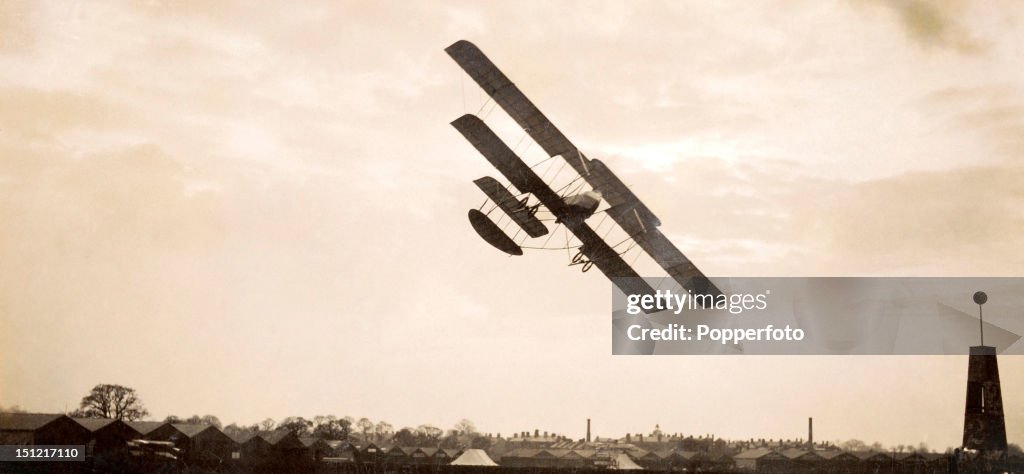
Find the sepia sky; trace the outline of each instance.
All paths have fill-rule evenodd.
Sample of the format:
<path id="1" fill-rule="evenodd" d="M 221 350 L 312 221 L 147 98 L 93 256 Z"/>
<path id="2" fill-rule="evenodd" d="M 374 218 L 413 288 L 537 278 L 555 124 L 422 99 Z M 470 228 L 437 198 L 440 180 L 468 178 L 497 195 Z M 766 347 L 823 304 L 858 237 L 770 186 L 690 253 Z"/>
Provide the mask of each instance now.
<path id="1" fill-rule="evenodd" d="M 98 382 L 136 387 L 153 416 L 215 414 L 225 423 L 322 414 L 365 416 L 401 427 L 430 423 L 445 428 L 466 417 L 486 432 L 551 431 L 582 438 L 588 416 L 601 436 L 662 430 L 733 438 L 806 436 L 806 417 L 815 417 L 815 438 L 952 446 L 960 443 L 967 362 L 965 357 L 612 357 L 609 325 L 610 283 L 597 272 L 582 274 L 558 251 L 511 259 L 483 243 L 466 222 L 466 211 L 484 200 L 471 180 L 496 173 L 448 123 L 485 105 L 485 96 L 442 50 L 458 38 L 474 41 L 590 157 L 603 159 L 659 216 L 667 235 L 710 276 L 1020 276 L 1024 271 L 1024 7 L 1013 1 L 782 1 L 770 2 L 306 2 L 0 2 L 0 405 L 50 412 L 69 410 Z M 1024 359 L 1000 358 L 1009 441 L 1024 442 Z M 498 109 L 486 119 L 532 163 L 544 158 Z M 987 320 L 1024 333 L 1024 314 L 986 314 Z"/>

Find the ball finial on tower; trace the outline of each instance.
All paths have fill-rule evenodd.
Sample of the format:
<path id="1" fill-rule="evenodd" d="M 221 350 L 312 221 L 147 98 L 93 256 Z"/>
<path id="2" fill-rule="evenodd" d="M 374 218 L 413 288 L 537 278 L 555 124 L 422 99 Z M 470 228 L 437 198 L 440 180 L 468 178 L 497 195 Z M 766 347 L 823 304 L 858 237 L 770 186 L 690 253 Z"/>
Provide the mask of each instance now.
<path id="1" fill-rule="evenodd" d="M 985 304 L 987 301 L 987 295 L 986 293 L 982 291 L 977 291 L 973 296 L 973 300 L 976 304 L 981 305 Z"/>
<path id="2" fill-rule="evenodd" d="M 982 306 L 987 300 L 987 294 L 982 291 L 977 291 L 973 296 L 973 300 L 979 307 L 979 324 L 980 346 L 984 346 L 984 336 L 983 332 L 984 328 L 983 324 L 983 313 Z"/>

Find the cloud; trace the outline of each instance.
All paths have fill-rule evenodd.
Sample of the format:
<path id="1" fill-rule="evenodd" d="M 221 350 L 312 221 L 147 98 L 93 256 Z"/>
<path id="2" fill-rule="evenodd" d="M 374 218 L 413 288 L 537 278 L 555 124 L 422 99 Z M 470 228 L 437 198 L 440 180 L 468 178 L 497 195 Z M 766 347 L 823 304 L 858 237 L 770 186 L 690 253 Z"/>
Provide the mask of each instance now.
<path id="1" fill-rule="evenodd" d="M 924 98 L 925 105 L 947 120 L 945 128 L 949 133 L 968 131 L 977 134 L 985 140 L 990 154 L 1011 163 L 1019 163 L 1024 153 L 1024 95 L 1014 85 L 1006 83 L 999 83 L 990 87 L 949 87 L 934 91 Z"/>
<path id="2" fill-rule="evenodd" d="M 81 131 L 100 132 L 117 132 L 139 121 L 141 117 L 136 109 L 123 106 L 92 94 L 76 91 L 50 91 L 26 87 L 0 87 L 0 100 L 6 105 L 0 112 L 0 142 L 21 146 L 32 143 L 45 146 L 53 146 L 60 135 Z"/>
<path id="3" fill-rule="evenodd" d="M 924 47 L 948 48 L 966 54 L 982 52 L 986 47 L 984 43 L 973 35 L 967 26 L 960 20 L 967 12 L 968 2 L 957 0 L 930 1 L 926 0 L 878 0 L 881 4 L 890 9 L 896 14 L 908 37 Z"/>
<path id="4" fill-rule="evenodd" d="M 0 3 L 0 53 L 7 54 L 26 50 L 34 43 L 35 31 L 32 27 L 32 9 L 29 2 L 21 2 L 14 1 Z"/>
<path id="5" fill-rule="evenodd" d="M 1015 251 L 1024 241 L 1024 193 L 1017 184 L 1024 178 L 1024 168 L 1017 164 L 983 165 L 940 171 L 913 171 L 882 178 L 859 180 L 808 175 L 799 162 L 756 157 L 734 160 L 706 156 L 686 157 L 671 154 L 668 168 L 639 173 L 630 163 L 645 160 L 643 148 L 605 159 L 662 220 L 663 228 L 684 252 L 709 274 L 734 276 L 749 275 L 889 275 L 893 276 L 936 275 L 1015 275 L 1024 264 Z"/>
<path id="6" fill-rule="evenodd" d="M 941 172 L 917 172 L 880 180 L 856 183 L 815 198 L 815 202 L 795 225 L 813 234 L 818 254 L 827 257 L 827 268 L 845 267 L 854 274 L 984 275 L 1016 275 L 1024 262 L 1016 251 L 1024 241 L 1024 194 L 1018 185 L 1024 177 L 1024 167 L 1017 165 L 1002 167 L 973 167 Z"/>

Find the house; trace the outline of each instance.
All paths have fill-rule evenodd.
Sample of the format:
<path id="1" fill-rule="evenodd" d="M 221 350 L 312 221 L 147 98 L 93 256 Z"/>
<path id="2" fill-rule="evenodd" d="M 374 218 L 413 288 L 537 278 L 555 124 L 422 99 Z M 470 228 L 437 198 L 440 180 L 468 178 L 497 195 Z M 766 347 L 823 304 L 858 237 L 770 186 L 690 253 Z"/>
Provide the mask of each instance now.
<path id="1" fill-rule="evenodd" d="M 504 454 L 501 458 L 501 465 L 511 467 L 551 468 L 572 469 L 590 468 L 596 465 L 601 457 L 602 453 L 594 449 L 572 449 L 552 448 L 546 449 L 518 448 Z M 609 459 L 608 465 L 612 464 Z"/>
<path id="2" fill-rule="evenodd" d="M 382 446 L 382 455 L 377 458 L 379 460 L 391 464 L 404 464 L 410 451 L 403 450 L 400 446 L 395 445 L 386 449 L 386 452 Z"/>
<path id="3" fill-rule="evenodd" d="M 408 456 L 406 462 L 419 465 L 428 464 L 447 464 L 449 457 L 445 451 L 439 448 L 429 447 L 415 447 L 411 448 L 402 448 L 403 452 Z"/>
<path id="4" fill-rule="evenodd" d="M 87 452 L 96 453 L 108 453 L 119 450 L 127 449 L 128 441 L 143 438 L 142 434 L 123 421 L 105 418 L 73 418 L 73 420 L 91 432 L 91 439 L 87 448 Z"/>
<path id="5" fill-rule="evenodd" d="M 444 456 L 438 459 L 437 452 L 443 452 L 440 448 L 428 447 L 419 447 L 414 455 L 414 459 L 421 464 L 433 464 L 437 463 L 439 459 L 444 459 L 448 456 Z"/>
<path id="6" fill-rule="evenodd" d="M 237 443 L 215 426 L 202 424 L 167 423 L 146 434 L 146 439 L 161 441 L 171 441 L 183 454 L 186 460 L 212 465 L 218 465 L 231 460 L 237 448 Z"/>
<path id="7" fill-rule="evenodd" d="M 457 449 L 446 448 L 438 450 L 443 452 L 443 456 L 447 459 L 454 459 L 461 455 L 463 451 L 462 449 Z"/>
<path id="8" fill-rule="evenodd" d="M 860 460 L 857 456 L 850 452 L 835 450 L 826 450 L 824 451 L 815 451 L 824 461 L 835 462 L 856 462 Z"/>
<path id="9" fill-rule="evenodd" d="M 537 429 L 532 436 L 526 432 L 514 435 L 512 438 L 507 438 L 506 442 L 512 446 L 518 448 L 531 448 L 536 449 L 551 448 L 555 444 L 566 439 L 561 436 L 545 433 L 541 434 Z"/>
<path id="10" fill-rule="evenodd" d="M 729 452 L 720 450 L 709 452 L 679 451 L 677 453 L 680 458 L 676 466 L 685 468 L 692 471 L 722 471 L 732 469 L 735 465 L 733 457 Z"/>
<path id="11" fill-rule="evenodd" d="M 535 460 L 542 450 L 531 448 L 516 448 L 502 455 L 500 463 L 502 466 L 513 467 L 535 467 Z"/>
<path id="12" fill-rule="evenodd" d="M 662 450 L 662 454 L 669 469 L 689 469 L 697 462 L 704 459 L 707 457 L 696 452 L 690 451 L 681 451 L 672 449 L 666 453 Z"/>
<path id="13" fill-rule="evenodd" d="M 668 470 L 684 468 L 688 466 L 689 462 L 689 457 L 682 453 L 672 449 L 664 449 L 648 451 L 641 449 L 635 449 L 630 453 L 632 457 L 639 464 L 647 469 L 658 470 Z"/>
<path id="14" fill-rule="evenodd" d="M 872 468 L 890 467 L 894 466 L 894 459 L 893 455 L 888 453 L 875 451 L 860 451 L 851 453 L 859 459 L 863 465 Z"/>
<path id="15" fill-rule="evenodd" d="M 596 451 L 592 450 L 585 452 L 573 450 L 566 450 L 558 456 L 559 461 L 558 463 L 560 467 L 567 468 L 583 468 L 592 465 L 593 458 Z"/>
<path id="16" fill-rule="evenodd" d="M 785 456 L 770 448 L 762 447 L 747 450 L 736 454 L 733 458 L 737 468 L 750 471 L 765 472 L 786 472 L 791 470 L 791 461 Z"/>
<path id="17" fill-rule="evenodd" d="M 0 445 L 87 445 L 92 437 L 92 433 L 87 429 L 66 415 L 57 414 L 11 413 L 0 413 Z"/>
<path id="18" fill-rule="evenodd" d="M 662 462 L 662 458 L 657 452 L 644 450 L 645 449 L 636 448 L 631 451 L 630 454 L 637 463 L 648 469 L 662 469 L 661 462 Z"/>
<path id="19" fill-rule="evenodd" d="M 267 441 L 264 437 L 259 436 L 258 432 L 248 431 L 231 437 L 238 446 L 238 459 L 245 463 L 261 463 L 271 459 L 273 452 L 273 445 Z"/>
<path id="20" fill-rule="evenodd" d="M 914 470 L 913 466 L 923 466 L 931 461 L 931 457 L 926 457 L 923 453 L 915 452 L 906 452 L 902 453 L 897 453 L 894 457 L 898 465 L 904 466 L 904 469 Z"/>
<path id="21" fill-rule="evenodd" d="M 152 432 L 157 429 L 169 423 L 166 422 L 149 421 L 131 421 L 126 423 L 132 428 L 138 432 L 144 437 L 148 436 Z"/>
<path id="22" fill-rule="evenodd" d="M 925 460 L 925 464 L 932 467 L 934 469 L 940 469 L 947 466 L 950 460 L 950 455 L 942 453 L 932 453 L 921 453 L 921 454 Z"/>
<path id="23" fill-rule="evenodd" d="M 309 452 L 307 447 L 301 440 L 296 432 L 284 429 L 279 429 L 272 431 L 263 431 L 258 434 L 261 438 L 265 439 L 269 444 L 273 446 L 273 453 L 278 458 L 288 460 L 304 459 L 308 457 Z"/>
<path id="24" fill-rule="evenodd" d="M 231 458 L 238 459 L 245 461 L 262 458 L 268 454 L 273 447 L 264 439 L 256 435 L 256 431 L 244 431 L 227 435 L 239 446 L 237 457 L 232 455 Z"/>
<path id="25" fill-rule="evenodd" d="M 824 460 L 821 456 L 814 451 L 802 448 L 791 448 L 781 451 L 781 454 L 794 463 L 807 464 L 813 464 Z"/>
<path id="26" fill-rule="evenodd" d="M 252 468 L 253 465 L 274 465 L 270 468 L 286 471 L 305 470 L 297 464 L 309 463 L 313 462 L 315 451 L 320 450 L 325 454 L 329 454 L 330 445 L 326 442 L 313 438 L 301 438 L 293 431 L 285 429 L 279 429 L 270 431 L 256 431 L 244 432 L 232 437 L 237 446 L 238 458 L 239 462 Z"/>
<path id="27" fill-rule="evenodd" d="M 309 436 L 299 437 L 299 439 L 308 452 L 308 455 L 313 459 L 320 462 L 324 457 L 328 457 L 332 452 L 332 448 L 328 442 L 320 438 Z"/>
<path id="28" fill-rule="evenodd" d="M 388 452 L 393 448 L 388 445 L 369 442 L 358 451 L 357 461 L 362 462 L 383 462 L 387 457 Z"/>
<path id="29" fill-rule="evenodd" d="M 325 457 L 325 460 L 329 460 L 332 462 L 354 462 L 358 449 L 349 442 L 341 440 L 327 440 L 326 442 L 331 449 L 329 455 Z"/>
<path id="30" fill-rule="evenodd" d="M 857 456 L 850 452 L 837 450 L 825 450 L 821 451 L 815 451 L 822 459 L 823 470 L 837 472 L 851 472 L 861 465 L 861 461 Z"/>
<path id="31" fill-rule="evenodd" d="M 429 454 L 434 464 L 448 464 L 458 455 L 452 455 L 451 450 L 441 449 L 439 448 L 432 451 L 429 448 L 424 450 L 425 453 Z"/>

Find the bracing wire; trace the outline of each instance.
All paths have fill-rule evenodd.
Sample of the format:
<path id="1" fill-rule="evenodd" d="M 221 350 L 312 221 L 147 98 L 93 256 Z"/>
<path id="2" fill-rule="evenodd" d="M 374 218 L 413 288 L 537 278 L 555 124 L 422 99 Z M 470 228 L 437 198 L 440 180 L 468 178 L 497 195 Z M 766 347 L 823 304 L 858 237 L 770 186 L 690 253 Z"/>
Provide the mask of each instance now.
<path id="1" fill-rule="evenodd" d="M 586 183 L 582 182 L 580 182 L 572 191 L 567 194 L 572 195 L 573 195 L 578 193 L 583 187 Z M 583 177 L 577 177 L 577 178 L 572 181 L 575 182 L 581 179 Z"/>
<path id="2" fill-rule="evenodd" d="M 479 117 L 484 108 L 491 102 L 491 99 L 488 95 L 488 98 L 480 107 L 475 115 Z"/>
<path id="3" fill-rule="evenodd" d="M 526 134 L 523 134 L 519 140 L 517 141 L 516 145 L 512 148 L 513 152 L 517 152 L 516 151 L 522 143 L 523 141 L 527 136 Z"/>
<path id="4" fill-rule="evenodd" d="M 530 149 L 533 143 L 534 143 L 532 139 L 531 141 L 528 142 L 526 147 L 523 152 L 523 155 L 527 155 L 526 154 Z"/>
<path id="5" fill-rule="evenodd" d="M 600 220 L 595 228 L 595 232 L 599 232 L 599 230 L 605 221 L 608 215 L 609 214 L 605 213 Z M 613 226 L 609 228 L 609 232 L 613 227 L 615 226 Z"/>
<path id="6" fill-rule="evenodd" d="M 553 177 L 552 177 L 550 182 L 554 182 L 558 177 L 564 169 L 565 167 L 568 163 L 567 161 L 563 160 L 562 166 L 560 166 L 558 170 Z"/>
<path id="7" fill-rule="evenodd" d="M 555 192 L 564 198 L 566 196 L 563 193 L 568 187 L 573 185 L 574 184 L 578 181 L 582 179 L 582 176 L 578 176 L 568 183 L 557 190 Z M 581 182 L 580 187 L 582 187 L 582 183 Z"/>
<path id="8" fill-rule="evenodd" d="M 531 166 L 529 167 L 532 169 L 537 167 L 554 158 L 556 157 L 554 156 L 549 156 L 549 157 L 542 160 Z M 543 176 L 541 179 L 543 180 Z M 528 146 L 529 148 L 529 143 Z"/>
<path id="9" fill-rule="evenodd" d="M 638 251 L 635 255 L 631 263 L 630 262 L 630 267 L 634 267 L 635 264 L 638 259 L 643 252 L 642 251 Z M 633 247 L 632 245 L 631 248 Z"/>
<path id="10" fill-rule="evenodd" d="M 556 251 L 577 249 L 581 248 L 582 244 L 578 245 L 571 245 L 564 248 L 556 247 L 543 247 L 525 246 L 521 246 L 521 248 L 531 250 L 543 250 Z"/>
<path id="11" fill-rule="evenodd" d="M 562 224 L 558 223 L 555 228 L 549 234 L 547 238 L 544 242 L 541 247 L 543 248 L 547 247 L 547 245 L 551 239 L 559 229 L 560 228 Z"/>
<path id="12" fill-rule="evenodd" d="M 517 224 L 517 229 L 515 233 L 512 237 L 512 240 L 515 241 L 515 240 L 519 235 L 522 230 L 522 227 L 518 225 Z"/>
<path id="13" fill-rule="evenodd" d="M 660 291 L 661 288 L 664 283 L 664 280 L 666 280 L 666 278 L 659 278 L 659 283 L 656 289 L 655 288 L 655 292 Z"/>
<path id="14" fill-rule="evenodd" d="M 497 102 L 492 102 L 492 104 L 490 108 L 485 112 L 483 118 L 482 116 L 482 120 L 486 120 L 492 112 L 493 112 L 497 105 Z"/>
<path id="15" fill-rule="evenodd" d="M 569 232 L 567 227 L 563 229 L 565 229 L 566 245 L 567 257 L 571 258 L 571 255 L 569 251 L 570 243 Z"/>
<path id="16" fill-rule="evenodd" d="M 620 241 L 615 244 L 610 246 L 613 249 L 626 242 L 632 239 L 632 237 L 626 237 L 626 238 Z"/>
<path id="17" fill-rule="evenodd" d="M 545 180 L 548 173 L 549 173 L 553 166 L 555 162 L 551 161 L 546 168 L 544 172 L 541 177 L 542 182 L 543 181 Z M 543 161 L 548 161 L 554 158 L 559 155 L 554 155 Z"/>

